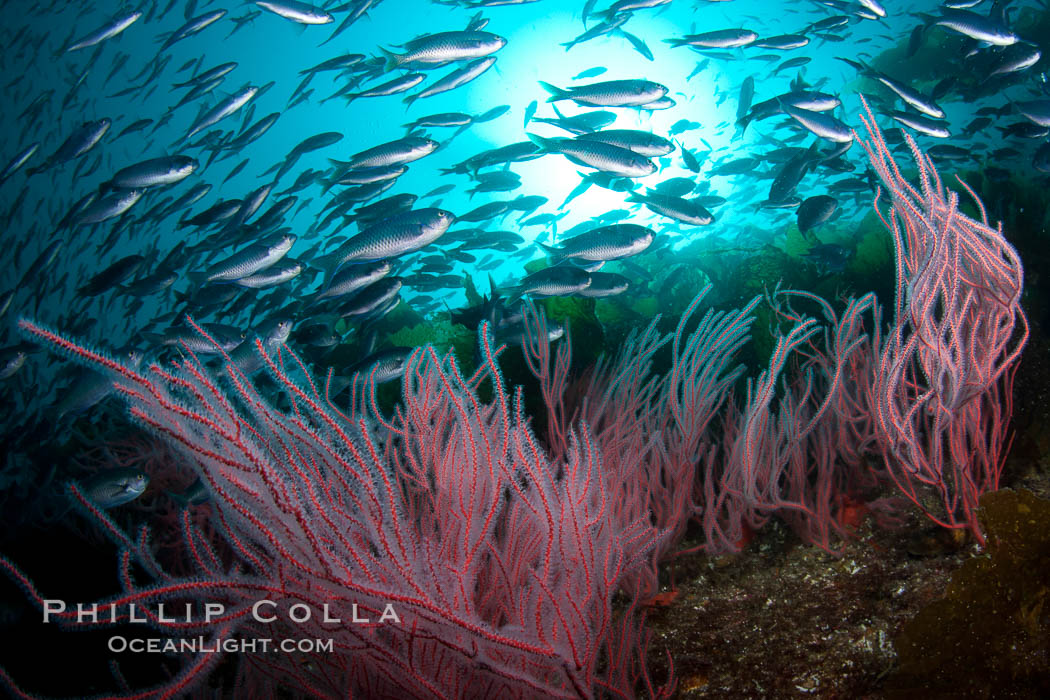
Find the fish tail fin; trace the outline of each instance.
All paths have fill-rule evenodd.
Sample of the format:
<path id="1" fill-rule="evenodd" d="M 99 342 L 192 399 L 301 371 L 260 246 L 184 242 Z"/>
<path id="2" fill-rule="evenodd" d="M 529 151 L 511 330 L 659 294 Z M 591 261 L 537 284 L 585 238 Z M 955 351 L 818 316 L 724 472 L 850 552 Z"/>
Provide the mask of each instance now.
<path id="1" fill-rule="evenodd" d="M 163 345 L 165 339 L 163 334 L 147 331 L 142 331 L 138 334 L 142 339 L 151 345 Z"/>
<path id="2" fill-rule="evenodd" d="M 322 271 L 329 278 L 336 273 L 341 266 L 341 262 L 335 253 L 314 258 L 310 261 L 310 265 Z"/>
<path id="3" fill-rule="evenodd" d="M 419 99 L 419 94 L 410 94 L 403 97 L 402 102 L 406 105 L 405 109 L 408 110 L 417 99 Z"/>
<path id="4" fill-rule="evenodd" d="M 489 272 L 487 276 L 490 287 L 489 295 L 492 301 L 495 302 L 499 300 L 500 296 L 500 291 L 495 281 L 491 272 Z"/>
<path id="5" fill-rule="evenodd" d="M 925 41 L 926 35 L 937 22 L 937 18 L 924 13 L 917 13 L 923 23 L 915 27 L 907 45 L 905 53 L 905 58 L 911 58 L 915 56 Z"/>
<path id="6" fill-rule="evenodd" d="M 680 38 L 672 38 L 670 39 L 665 39 L 664 42 L 668 44 L 673 48 L 681 47 L 688 44 L 687 40 Z"/>
<path id="7" fill-rule="evenodd" d="M 191 284 L 196 287 L 202 287 L 207 281 L 207 273 L 202 271 L 188 271 L 186 275 Z"/>
<path id="8" fill-rule="evenodd" d="M 544 81 L 539 81 L 540 85 L 551 94 L 547 101 L 548 102 L 552 102 L 569 99 L 571 93 L 567 90 L 558 87 Z"/>
<path id="9" fill-rule="evenodd" d="M 388 72 L 397 68 L 403 63 L 403 59 L 402 55 L 388 50 L 379 46 L 384 58 L 383 72 Z"/>
<path id="10" fill-rule="evenodd" d="M 560 249 L 553 246 L 536 241 L 535 245 L 542 249 L 551 259 L 553 263 L 559 262 L 565 258 Z"/>
<path id="11" fill-rule="evenodd" d="M 520 300 L 525 291 L 519 287 L 514 287 L 500 290 L 500 294 L 505 293 L 507 294 L 505 302 L 505 306 L 511 306 Z"/>
<path id="12" fill-rule="evenodd" d="M 843 62 L 847 64 L 856 70 L 860 73 L 865 72 L 867 67 L 862 61 L 855 61 L 851 59 L 839 56 L 836 57 L 836 59 Z"/>
<path id="13" fill-rule="evenodd" d="M 557 150 L 555 144 L 557 143 L 555 139 L 545 138 L 532 133 L 527 133 L 528 138 L 538 147 L 540 148 L 542 152 L 552 152 Z"/>
<path id="14" fill-rule="evenodd" d="M 164 493 L 181 508 L 185 508 L 192 504 L 190 500 L 186 498 L 181 494 L 169 490 L 165 490 Z"/>

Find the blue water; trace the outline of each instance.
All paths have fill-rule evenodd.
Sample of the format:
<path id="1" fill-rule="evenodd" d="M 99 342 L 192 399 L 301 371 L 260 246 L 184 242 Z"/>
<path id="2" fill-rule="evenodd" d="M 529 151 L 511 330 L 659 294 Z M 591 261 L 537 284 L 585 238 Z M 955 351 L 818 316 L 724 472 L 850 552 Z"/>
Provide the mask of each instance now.
<path id="1" fill-rule="evenodd" d="M 107 349 L 140 343 L 141 330 L 163 331 L 180 312 L 170 289 L 138 301 L 114 289 L 90 300 L 77 299 L 75 289 L 113 261 L 130 254 L 151 255 L 154 264 L 181 241 L 197 244 L 204 234 L 177 226 L 178 218 L 200 212 L 221 199 L 241 198 L 268 181 L 262 176 L 305 137 L 331 130 L 345 135 L 339 144 L 305 155 L 274 191 L 290 187 L 299 173 L 406 134 L 402 125 L 426 114 L 459 111 L 476 116 L 502 104 L 510 109 L 495 120 L 473 126 L 435 153 L 413 164 L 388 195 L 405 192 L 421 194 L 449 182 L 457 188 L 440 199 L 440 206 L 459 214 L 492 200 L 539 194 L 550 200 L 533 214 L 562 213 L 558 207 L 586 170 L 555 154 L 511 166 L 523 183 L 515 192 L 467 196 L 470 178 L 439 171 L 482 151 L 526 139 L 524 115 L 529 102 L 539 101 L 538 118 L 555 116 L 539 80 L 567 87 L 577 73 L 600 65 L 607 71 L 585 81 L 643 78 L 664 83 L 677 106 L 656 112 L 619 108 L 613 128 L 634 128 L 665 134 L 683 118 L 701 125 L 674 138 L 703 160 L 696 193 L 726 198 L 709 227 L 679 225 L 626 202 L 624 193 L 593 187 L 572 202 L 557 227 L 561 232 L 612 210 L 631 207 L 629 221 L 654 227 L 672 253 L 709 238 L 714 248 L 781 246 L 795 216 L 791 210 L 758 208 L 780 163 L 765 163 L 751 172 L 729 177 L 708 175 L 714 166 L 786 145 L 804 146 L 813 140 L 784 116 L 754 123 L 742 136 L 735 126 L 741 82 L 755 78 L 755 103 L 788 91 L 796 77 L 840 97 L 844 105 L 833 113 L 853 128 L 860 127 L 856 71 L 834 57 L 873 60 L 882 51 L 904 44 L 920 10 L 934 11 L 937 2 L 887 2 L 889 17 L 875 22 L 854 18 L 834 42 L 814 35 L 806 48 L 780 52 L 751 47 L 701 53 L 663 41 L 690 32 L 743 27 L 765 36 L 799 31 L 837 11 L 817 2 L 681 2 L 636 12 L 623 27 L 646 42 L 654 57 L 646 60 L 623 36 L 609 34 L 565 50 L 561 45 L 582 32 L 581 4 L 548 0 L 517 6 L 483 8 L 488 30 L 508 39 L 493 68 L 465 87 L 405 106 L 399 96 L 319 102 L 345 84 L 337 72 L 320 73 L 311 83 L 312 99 L 291 109 L 285 108 L 303 70 L 345 52 L 374 55 L 428 32 L 464 29 L 478 9 L 419 1 L 384 0 L 332 42 L 320 47 L 347 14 L 339 11 L 332 25 L 303 27 L 266 11 L 235 33 L 233 19 L 255 10 L 253 3 L 143 3 L 144 17 L 98 48 L 62 53 L 69 42 L 102 25 L 119 12 L 114 4 L 8 2 L 3 4 L 5 100 L 0 155 L 4 163 L 34 140 L 43 145 L 29 163 L 0 187 L 0 212 L 6 212 L 1 289 L 13 288 L 42 249 L 57 237 L 66 242 L 54 267 L 19 289 L 3 319 L 4 346 L 20 341 L 12 326 L 20 314 L 60 327 L 75 324 L 85 342 Z M 60 232 L 55 226 L 75 201 L 99 187 L 114 171 L 147 158 L 177 153 L 199 157 L 203 167 L 179 185 L 150 189 L 125 219 Z M 242 151 L 204 167 L 208 152 L 177 143 L 201 110 L 247 84 L 272 83 L 274 87 L 253 102 L 252 121 L 272 112 L 282 112 L 274 128 Z M 504 222 L 488 222 L 489 228 L 511 230 L 526 239 L 514 254 L 474 251 L 478 264 L 499 262 L 491 274 L 498 286 L 512 285 L 525 274 L 524 263 L 545 257 L 532 240 L 558 241 L 541 227 L 518 227 L 513 213 Z M 303 190 L 283 224 L 300 237 L 289 255 L 294 259 L 320 244 L 327 251 L 356 229 L 336 227 L 315 238 L 306 233 L 328 199 L 317 184 Z M 116 138 L 122 129 L 139 118 L 161 119 L 186 93 L 171 85 L 228 60 L 240 64 L 217 90 L 179 109 L 166 126 Z M 18 415 L 34 415 L 56 397 L 54 371 L 34 356 L 6 385 Z M 113 98 L 153 61 L 161 40 L 190 16 L 218 8 L 230 10 L 224 18 L 165 52 L 168 63 L 151 84 L 128 96 Z M 26 168 L 40 164 L 81 122 L 104 117 L 114 120 L 103 141 L 85 156 L 30 178 Z M 202 181 L 214 185 L 211 192 L 189 210 L 145 226 L 134 221 L 164 197 L 175 198 Z M 852 223 L 870 213 L 871 191 L 841 196 L 834 228 L 824 242 L 848 242 Z M 451 286 L 418 305 L 419 292 L 406 284 L 401 298 L 432 319 L 467 303 L 463 289 Z M 864 155 L 856 144 L 845 157 L 856 166 L 853 174 L 810 174 L 798 191 L 800 198 L 822 193 L 832 180 L 864 175 Z M 244 292 L 292 302 L 310 295 L 323 283 L 319 275 L 305 275 L 271 291 Z M 659 172 L 641 181 L 643 185 L 692 174 L 683 165 L 680 148 L 659 160 Z M 953 95 L 941 101 L 956 134 L 973 115 L 975 103 Z M 976 141 L 955 136 L 947 141 L 983 154 L 1002 144 L 993 138 Z M 489 285 L 474 265 L 453 261 L 455 275 L 475 277 L 482 293 Z M 211 129 L 240 132 L 247 107 Z M 406 259 L 401 275 L 413 273 L 413 260 L 443 250 L 441 241 Z M 781 59 L 811 57 L 804 69 L 774 71 Z M 533 121 L 527 129 L 542 136 L 568 136 L 558 128 Z M 44 102 L 36 118 L 18 116 L 36 99 Z M 262 319 L 243 314 L 225 321 L 246 326 Z M 433 129 L 429 136 L 446 142 L 454 129 Z M 231 169 L 247 157 L 247 168 L 223 184 Z M 424 87 L 453 68 L 433 68 Z M 566 116 L 586 111 L 568 102 L 561 103 Z M 102 162 L 88 175 L 74 176 L 97 158 Z M 927 41 L 942 39 L 947 30 L 933 28 Z M 184 274 L 173 288 L 185 292 L 190 286 Z M 982 103 L 1000 106 L 1007 102 L 998 94 Z M 107 79 L 117 61 L 126 54 L 129 60 Z M 920 143 L 933 146 L 938 140 L 920 135 Z M 415 206 L 435 206 L 439 201 L 427 198 Z M 210 261 L 234 252 L 230 249 L 212 254 Z M 687 81 L 701 60 L 708 65 Z M 1035 146 L 1019 144 L 1025 158 Z M 389 73 L 363 86 L 389 80 Z M 260 212 L 278 198 L 272 193 Z M 1014 3 L 1016 9 L 1039 3 Z"/>
<path id="2" fill-rule="evenodd" d="M 538 80 L 566 87 L 581 70 L 604 65 L 608 72 L 591 80 L 646 78 L 667 84 L 677 107 L 652 113 L 621 109 L 613 128 L 641 128 L 660 134 L 681 118 L 699 122 L 702 128 L 678 136 L 690 150 L 713 150 L 712 159 L 728 151 L 743 152 L 762 143 L 784 119 L 763 123 L 737 142 L 732 140 L 740 81 L 750 74 L 757 78 L 756 102 L 787 90 L 795 70 L 768 77 L 772 64 L 745 58 L 773 51 L 732 49 L 687 83 L 686 77 L 703 57 L 685 47 L 673 48 L 661 41 L 690 31 L 747 26 L 763 35 L 798 30 L 832 11 L 814 3 L 726 2 L 691 7 L 687 2 L 639 12 L 623 27 L 646 41 L 655 58 L 648 62 L 623 37 L 605 36 L 565 50 L 558 45 L 583 31 L 578 4 L 547 1 L 519 6 L 488 8 L 488 30 L 509 39 L 494 68 L 462 89 L 418 101 L 407 111 L 398 96 L 318 103 L 342 85 L 334 71 L 313 79 L 314 99 L 285 112 L 265 136 L 234 156 L 201 170 L 169 193 L 176 195 L 201 181 L 216 185 L 194 212 L 222 198 L 240 197 L 265 182 L 259 176 L 306 136 L 330 130 L 346 134 L 338 145 L 306 155 L 280 185 L 288 187 L 305 168 L 324 168 L 328 157 L 339 158 L 405 134 L 399 125 L 426 114 L 458 110 L 475 116 L 499 104 L 509 105 L 510 112 L 491 122 L 474 126 L 441 151 L 412 165 L 393 191 L 423 193 L 449 181 L 466 190 L 465 176 L 437 177 L 437 170 L 481 151 L 524 139 L 523 116 L 529 101 L 546 99 Z M 59 54 L 67 39 L 106 23 L 114 8 L 100 4 L 87 11 L 78 3 L 48 8 L 25 2 L 6 3 L 1 15 L 10 31 L 24 27 L 26 47 L 15 57 L 5 50 L 6 102 L 3 118 L 5 160 L 31 141 L 42 140 L 38 159 L 57 147 L 74 126 L 89 119 L 111 117 L 114 123 L 102 144 L 84 158 L 104 157 L 102 165 L 91 175 L 73 180 L 74 163 L 29 181 L 30 192 L 4 237 L 21 250 L 15 264 L 3 268 L 8 286 L 19 277 L 18 266 L 28 264 L 72 201 L 90 191 L 115 170 L 147 157 L 188 151 L 171 147 L 193 121 L 198 105 L 183 106 L 159 133 L 140 132 L 114 140 L 130 122 L 146 117 L 158 119 L 185 94 L 169 86 L 192 75 L 175 69 L 203 55 L 202 70 L 230 60 L 240 63 L 203 105 L 247 83 L 277 85 L 255 103 L 255 118 L 283 109 L 299 80 L 298 71 L 344 52 L 378 53 L 377 46 L 391 47 L 428 31 L 463 29 L 475 10 L 428 3 L 386 0 L 331 43 L 317 47 L 338 24 L 303 27 L 266 12 L 228 39 L 232 18 L 253 9 L 249 4 L 199 3 L 196 13 L 226 6 L 231 13 L 202 32 L 173 46 L 166 69 L 143 97 L 114 98 L 156 53 L 158 36 L 183 24 L 182 2 L 157 12 L 150 23 L 140 19 L 119 37 L 106 42 L 71 106 L 61 108 L 67 82 L 81 74 L 95 49 Z M 854 71 L 831 57 L 876 51 L 903 39 L 914 20 L 895 12 L 881 22 L 861 22 L 849 27 L 847 44 L 814 43 L 782 55 L 813 57 L 804 74 L 810 83 L 827 77 L 833 92 L 848 85 Z M 104 231 L 75 230 L 54 277 L 82 281 L 99 265 L 156 244 L 162 254 L 190 231 L 173 229 L 176 217 L 85 260 L 69 253 L 82 239 L 104 239 Z M 523 184 L 512 196 L 523 193 L 547 196 L 551 202 L 535 213 L 552 212 L 579 180 L 579 168 L 556 155 L 513 166 Z M 730 199 L 714 227 L 684 232 L 682 240 L 770 224 L 779 214 L 757 214 L 746 205 L 752 184 L 714 177 L 710 190 Z M 562 230 L 623 204 L 623 194 L 594 187 L 572 203 L 569 215 L 558 224 Z M 304 232 L 324 201 L 316 187 L 297 194 L 316 201 L 285 222 L 295 232 Z M 95 337 L 111 339 L 130 332 L 117 308 L 108 308 Z M 28 123 L 17 118 L 23 107 L 48 88 L 56 91 L 40 119 Z M 39 317 L 46 319 L 61 313 L 69 299 L 51 286 Z M 453 192 L 441 204 L 455 213 L 466 211 L 486 200 Z M 27 181 L 22 173 L 5 184 L 2 195 L 5 211 Z M 689 174 L 674 153 L 670 164 L 646 182 Z M 520 257 L 495 272 L 500 282 L 520 276 Z M 568 135 L 556 128 L 535 122 L 530 128 L 542 136 Z M 219 187 L 228 172 L 246 156 L 251 162 L 240 174 Z M 854 116 L 859 104 L 846 89 L 842 114 Z M 163 194 L 157 190 L 135 205 L 135 212 L 144 212 Z M 112 63 L 123 52 L 132 58 L 106 82 Z M 223 129 L 238 129 L 244 111 L 217 125 Z M 300 239 L 291 255 L 310 247 L 313 241 Z M 562 103 L 566 115 L 582 111 L 570 103 Z M 540 229 L 525 228 L 520 233 L 530 240 Z M 545 103 L 536 116 L 555 116 Z M 450 305 L 463 303 L 462 294 L 451 294 Z M 433 130 L 439 141 L 453 129 Z M 149 319 L 150 304 L 137 317 Z M 431 73 L 443 76 L 450 68 L 438 68 Z"/>

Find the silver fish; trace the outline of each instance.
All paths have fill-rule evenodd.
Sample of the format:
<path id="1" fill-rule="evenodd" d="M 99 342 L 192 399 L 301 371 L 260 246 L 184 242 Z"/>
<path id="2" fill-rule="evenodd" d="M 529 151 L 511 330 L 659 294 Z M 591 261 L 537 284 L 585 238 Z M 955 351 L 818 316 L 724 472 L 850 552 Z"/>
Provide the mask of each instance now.
<path id="1" fill-rule="evenodd" d="M 754 31 L 743 29 L 724 29 L 696 34 L 686 35 L 680 38 L 669 39 L 664 41 L 674 47 L 687 46 L 702 48 L 731 48 L 747 46 L 753 43 L 758 39 L 758 35 Z"/>
<path id="2" fill-rule="evenodd" d="M 913 88 L 874 69 L 862 61 L 855 61 L 851 59 L 839 57 L 840 60 L 857 69 L 859 73 L 869 76 L 884 85 L 909 105 L 926 115 L 938 119 L 943 119 L 945 115 L 944 111 L 932 100 Z"/>
<path id="3" fill-rule="evenodd" d="M 829 219 L 837 211 L 838 201 L 828 195 L 817 195 L 808 198 L 802 202 L 796 211 L 797 224 L 800 232 L 805 235 L 815 228 Z"/>
<path id="4" fill-rule="evenodd" d="M 501 49 L 507 43 L 505 38 L 488 32 L 478 31 L 451 31 L 427 35 L 413 40 L 403 45 L 407 52 L 399 54 L 383 49 L 385 60 L 384 70 L 388 71 L 409 63 L 442 64 L 453 61 L 487 56 Z"/>
<path id="5" fill-rule="evenodd" d="M 152 344 L 156 345 L 185 347 L 197 354 L 217 354 L 222 351 L 229 352 L 240 346 L 245 341 L 245 333 L 240 329 L 218 324 L 202 324 L 202 328 L 206 331 L 209 337 L 204 337 L 196 329 L 180 327 L 172 328 L 162 334 L 146 332 L 141 333 L 142 338 Z"/>
<path id="6" fill-rule="evenodd" d="M 993 76 L 1023 71 L 1039 62 L 1042 56 L 1038 46 L 1025 42 L 1019 42 L 1003 49 L 997 64 L 985 80 L 995 77 Z"/>
<path id="7" fill-rule="evenodd" d="M 263 9 L 294 22 L 305 25 L 320 25 L 334 22 L 333 16 L 321 8 L 295 0 L 256 0 L 255 4 Z"/>
<path id="8" fill-rule="evenodd" d="M 111 186 L 124 189 L 134 189 L 173 184 L 181 181 L 193 173 L 199 166 L 199 162 L 192 157 L 178 155 L 159 157 L 140 162 L 122 169 L 115 174 L 109 182 Z"/>
<path id="9" fill-rule="evenodd" d="M 887 11 L 878 0 L 857 0 L 858 3 L 873 14 L 879 18 L 885 18 L 887 15 Z"/>
<path id="10" fill-rule="evenodd" d="M 848 126 L 833 116 L 819 112 L 799 108 L 786 103 L 782 105 L 784 112 L 801 124 L 807 129 L 819 137 L 838 143 L 845 143 L 853 140 L 853 132 Z"/>
<path id="11" fill-rule="evenodd" d="M 18 346 L 0 349 L 0 380 L 5 380 L 15 375 L 24 365 L 26 357 L 26 351 Z"/>
<path id="12" fill-rule="evenodd" d="M 635 224 L 618 224 L 590 230 L 565 240 L 559 248 L 538 243 L 550 256 L 554 263 L 567 259 L 574 259 L 592 261 L 612 261 L 636 255 L 647 249 L 653 243 L 654 233 L 651 229 Z"/>
<path id="13" fill-rule="evenodd" d="M 589 273 L 581 268 L 570 265 L 559 265 L 542 269 L 528 275 L 517 285 L 511 289 L 507 301 L 511 305 L 526 293 L 536 297 L 563 296 L 568 295 L 585 290 L 591 283 L 591 278 Z"/>
<path id="14" fill-rule="evenodd" d="M 346 164 L 351 169 L 380 167 L 412 162 L 432 153 L 438 148 L 439 144 L 431 139 L 411 136 L 385 143 L 354 154 Z"/>
<path id="15" fill-rule="evenodd" d="M 1050 99 L 1039 99 L 1019 102 L 1015 102 L 1014 105 L 1018 112 L 1036 124 L 1046 127 L 1050 127 Z"/>
<path id="16" fill-rule="evenodd" d="M 546 102 L 570 100 L 582 105 L 619 107 L 644 105 L 652 103 L 664 97 L 669 89 L 665 86 L 651 81 L 638 79 L 606 81 L 562 89 L 543 81 L 539 82 L 551 95 Z"/>
<path id="17" fill-rule="evenodd" d="M 235 113 L 255 97 L 259 90 L 257 86 L 248 85 L 233 95 L 221 101 L 211 109 L 206 112 L 197 120 L 182 140 L 187 140 L 200 131 Z"/>
<path id="18" fill-rule="evenodd" d="M 644 131 L 628 129 L 606 129 L 577 136 L 576 140 L 598 141 L 629 150 L 647 157 L 655 157 L 665 155 L 674 151 L 675 147 L 674 143 L 664 137 Z"/>
<path id="19" fill-rule="evenodd" d="M 572 162 L 594 168 L 607 173 L 632 178 L 647 176 L 657 171 L 657 165 L 644 156 L 630 150 L 599 141 L 592 141 L 573 139 L 551 139 L 538 136 L 530 133 L 529 138 L 545 152 L 559 153 L 567 157 Z"/>
<path id="20" fill-rule="evenodd" d="M 289 318 L 279 318 L 268 321 L 256 329 L 255 337 L 260 341 L 265 352 L 269 354 L 275 351 L 289 339 L 294 324 Z M 241 343 L 229 353 L 230 361 L 247 375 L 253 374 L 264 367 L 265 363 L 253 338 Z"/>
<path id="21" fill-rule="evenodd" d="M 55 408 L 52 420 L 59 421 L 65 416 L 76 416 L 88 410 L 114 392 L 114 376 L 108 371 L 100 372 L 84 368 L 79 368 L 72 385 L 61 392 L 61 397 Z M 144 356 L 139 351 L 133 350 L 123 353 L 120 363 L 135 370 L 141 363 Z"/>
<path id="22" fill-rule="evenodd" d="M 0 185 L 4 182 L 16 172 L 39 150 L 40 142 L 35 142 L 12 158 L 4 169 L 0 173 Z"/>
<path id="23" fill-rule="evenodd" d="M 117 467 L 100 471 L 80 483 L 80 488 L 84 495 L 100 507 L 106 509 L 125 504 L 138 498 L 145 490 L 149 482 L 149 477 L 139 470 L 131 467 Z"/>
<path id="24" fill-rule="evenodd" d="M 699 226 L 709 225 L 714 221 L 714 217 L 698 200 L 652 193 L 644 195 L 633 194 L 628 197 L 628 201 L 644 203 L 647 208 L 656 213 L 683 223 Z"/>
<path id="25" fill-rule="evenodd" d="M 349 370 L 351 374 L 355 375 L 358 382 L 374 381 L 378 384 L 388 382 L 402 377 L 406 362 L 414 348 L 395 347 L 371 354 L 362 360 Z"/>
<path id="26" fill-rule="evenodd" d="M 746 127 L 752 120 L 760 120 L 783 113 L 785 104 L 799 108 L 817 112 L 829 111 L 841 106 L 841 101 L 836 96 L 824 93 L 812 91 L 798 91 L 783 94 L 771 99 L 755 104 L 745 116 L 737 122 L 739 126 Z"/>
<path id="27" fill-rule="evenodd" d="M 938 138 L 947 138 L 951 136 L 951 132 L 943 122 L 937 121 L 925 116 L 901 112 L 892 112 L 891 116 L 897 121 L 924 134 Z"/>
<path id="28" fill-rule="evenodd" d="M 324 264 L 334 271 L 350 262 L 375 261 L 395 257 L 421 249 L 440 238 L 448 229 L 455 218 L 450 212 L 433 207 L 403 213 L 384 220 L 350 238 L 333 254 L 325 259 Z"/>
<path id="29" fill-rule="evenodd" d="M 73 224 L 77 226 L 100 223 L 119 216 L 127 211 L 140 200 L 144 193 L 144 189 L 130 189 L 128 190 L 120 190 L 106 194 L 85 207 L 75 218 Z"/>
<path id="30" fill-rule="evenodd" d="M 107 24 L 83 37 L 68 47 L 65 52 L 74 51 L 96 45 L 121 33 L 142 16 L 142 12 L 134 11 L 115 18 Z"/>
<path id="31" fill-rule="evenodd" d="M 1007 27 L 992 19 L 967 10 L 945 8 L 941 8 L 942 15 L 938 18 L 924 16 L 930 24 L 942 26 L 962 35 L 997 46 L 1009 46 L 1019 41 L 1019 37 Z"/>
<path id="32" fill-rule="evenodd" d="M 297 237 L 290 234 L 280 236 L 273 242 L 253 244 L 224 260 L 212 265 L 206 272 L 189 272 L 190 279 L 197 283 L 228 282 L 239 280 L 264 270 L 277 263 L 289 252 Z"/>
<path id="33" fill-rule="evenodd" d="M 196 75 L 183 82 L 173 84 L 172 88 L 179 88 L 209 83 L 214 80 L 224 76 L 233 70 L 238 66 L 238 62 L 227 62 L 214 67 Z"/>
<path id="34" fill-rule="evenodd" d="M 381 260 L 363 264 L 347 266 L 332 276 L 326 287 L 315 296 L 311 303 L 317 303 L 325 299 L 348 295 L 373 283 L 390 274 L 392 267 L 388 261 Z"/>
<path id="35" fill-rule="evenodd" d="M 347 185 L 356 185 L 374 183 L 398 178 L 408 170 L 407 166 L 403 164 L 352 169 L 340 174 L 334 184 Z"/>
<path id="36" fill-rule="evenodd" d="M 394 79 L 362 91 L 354 93 L 347 93 L 344 97 L 348 103 L 355 99 L 365 97 L 371 97 L 386 96 L 405 92 L 422 82 L 426 77 L 423 73 L 414 72 L 402 75 Z"/>
<path id="37" fill-rule="evenodd" d="M 590 273 L 591 284 L 578 292 L 579 296 L 591 298 L 603 298 L 618 295 L 627 291 L 630 287 L 630 280 L 623 275 L 616 273 L 595 271 Z"/>
<path id="38" fill-rule="evenodd" d="M 941 119 L 945 118 L 945 112 L 932 100 L 909 86 L 880 73 L 876 73 L 874 77 L 881 83 L 899 96 L 905 102 L 924 114 L 936 119 Z"/>
<path id="39" fill-rule="evenodd" d="M 754 42 L 755 47 L 777 50 L 791 50 L 804 47 L 810 43 L 809 38 L 803 35 L 795 34 L 786 34 L 772 37 L 768 37 Z"/>
<path id="40" fill-rule="evenodd" d="M 403 101 L 410 106 L 415 100 L 428 97 L 450 91 L 474 80 L 495 64 L 496 58 L 492 56 L 475 60 L 463 67 L 454 71 L 418 93 L 408 96 Z"/>
<path id="41" fill-rule="evenodd" d="M 403 287 L 403 280 L 396 278 L 384 278 L 373 283 L 346 299 L 340 302 L 336 312 L 340 317 L 345 318 L 352 316 L 362 316 L 373 312 L 381 308 L 395 298 Z"/>
<path id="42" fill-rule="evenodd" d="M 227 14 L 227 10 L 223 9 L 219 9 L 194 17 L 190 19 L 166 38 L 161 47 L 160 52 L 164 51 L 176 43 L 201 31 L 220 19 Z"/>
<path id="43" fill-rule="evenodd" d="M 54 166 L 74 159 L 84 154 L 93 148 L 102 138 L 109 129 L 112 122 L 108 117 L 102 119 L 86 122 L 77 128 L 63 143 L 42 165 L 28 170 L 27 174 L 32 175 Z"/>
<path id="44" fill-rule="evenodd" d="M 235 280 L 234 284 L 243 287 L 255 289 L 264 289 L 280 285 L 298 276 L 303 271 L 303 265 L 297 261 L 284 261 L 255 274 Z"/>

